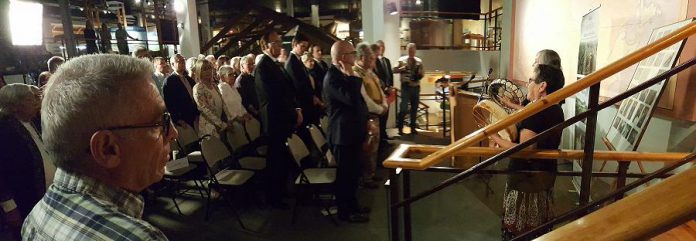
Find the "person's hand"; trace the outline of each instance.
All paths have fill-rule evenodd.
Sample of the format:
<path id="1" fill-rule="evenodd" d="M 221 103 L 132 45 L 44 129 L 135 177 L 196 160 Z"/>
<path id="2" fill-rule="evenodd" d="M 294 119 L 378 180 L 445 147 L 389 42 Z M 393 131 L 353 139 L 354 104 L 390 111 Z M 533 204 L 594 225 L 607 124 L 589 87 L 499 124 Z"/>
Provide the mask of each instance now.
<path id="1" fill-rule="evenodd" d="M 23 221 L 20 213 L 19 209 L 16 208 L 4 214 L 6 223 L 10 228 L 11 229 L 15 230 L 16 229 L 21 229 Z"/>
<path id="2" fill-rule="evenodd" d="M 384 104 L 381 105 L 382 107 L 383 108 L 381 114 L 380 112 L 380 116 L 383 116 L 387 114 L 389 109 L 388 110 L 388 106 Z"/>
<path id="3" fill-rule="evenodd" d="M 500 100 L 502 104 L 510 108 L 517 109 L 522 104 L 520 103 L 516 103 L 508 98 L 506 97 L 501 97 Z"/>
<path id="4" fill-rule="evenodd" d="M 295 128 L 299 127 L 302 123 L 304 119 L 303 118 L 302 109 L 300 108 L 296 108 L 297 116 L 297 120 L 295 121 L 297 121 L 295 125 Z"/>

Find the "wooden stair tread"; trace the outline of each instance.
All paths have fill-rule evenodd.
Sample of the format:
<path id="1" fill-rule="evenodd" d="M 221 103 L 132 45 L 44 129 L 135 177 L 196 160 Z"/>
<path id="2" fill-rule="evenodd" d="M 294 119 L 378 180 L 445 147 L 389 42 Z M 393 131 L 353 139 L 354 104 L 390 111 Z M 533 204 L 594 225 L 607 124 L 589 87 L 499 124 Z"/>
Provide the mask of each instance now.
<path id="1" fill-rule="evenodd" d="M 653 241 L 696 241 L 696 223 L 695 219 L 690 221 L 662 234 L 659 235 L 651 239 Z"/>

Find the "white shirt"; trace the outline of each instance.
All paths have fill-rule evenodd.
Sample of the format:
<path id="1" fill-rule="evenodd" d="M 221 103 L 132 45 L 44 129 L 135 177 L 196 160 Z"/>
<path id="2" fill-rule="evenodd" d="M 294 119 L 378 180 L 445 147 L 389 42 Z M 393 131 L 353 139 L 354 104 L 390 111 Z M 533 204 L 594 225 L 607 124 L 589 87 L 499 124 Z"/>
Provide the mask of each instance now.
<path id="1" fill-rule="evenodd" d="M 45 180 L 45 184 L 47 188 L 53 183 L 53 180 L 56 169 L 55 165 L 50 161 L 50 156 L 47 152 L 43 142 L 36 130 L 31 123 L 20 121 L 30 134 L 30 135 L 37 146 L 41 155 L 43 161 Z"/>
<path id="2" fill-rule="evenodd" d="M 361 86 L 361 94 L 364 100 L 365 101 L 369 112 L 373 114 L 380 114 L 384 111 L 384 107 L 372 100 L 366 92 L 364 84 L 362 85 Z"/>
<path id="3" fill-rule="evenodd" d="M 231 119 L 234 119 L 243 116 L 247 113 L 246 109 L 242 106 L 242 101 L 241 97 L 236 88 L 231 87 L 228 83 L 222 82 L 217 86 L 220 90 L 224 104 L 227 109 L 227 113 Z"/>

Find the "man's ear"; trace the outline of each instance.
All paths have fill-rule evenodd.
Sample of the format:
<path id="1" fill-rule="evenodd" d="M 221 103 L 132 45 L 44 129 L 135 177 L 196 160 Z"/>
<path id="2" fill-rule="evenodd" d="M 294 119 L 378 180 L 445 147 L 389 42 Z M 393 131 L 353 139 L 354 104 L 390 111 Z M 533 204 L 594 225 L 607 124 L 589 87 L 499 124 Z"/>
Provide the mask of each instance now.
<path id="1" fill-rule="evenodd" d="M 541 93 L 542 91 L 548 93 L 547 86 L 548 88 L 548 86 L 547 82 L 544 81 L 538 84 L 540 89 L 539 93 L 540 92 Z"/>
<path id="2" fill-rule="evenodd" d="M 114 168 L 120 165 L 121 160 L 120 155 L 120 149 L 117 139 L 113 132 L 104 130 L 105 131 L 98 131 L 93 134 L 90 140 L 90 149 L 91 155 L 99 166 L 109 169 Z"/>

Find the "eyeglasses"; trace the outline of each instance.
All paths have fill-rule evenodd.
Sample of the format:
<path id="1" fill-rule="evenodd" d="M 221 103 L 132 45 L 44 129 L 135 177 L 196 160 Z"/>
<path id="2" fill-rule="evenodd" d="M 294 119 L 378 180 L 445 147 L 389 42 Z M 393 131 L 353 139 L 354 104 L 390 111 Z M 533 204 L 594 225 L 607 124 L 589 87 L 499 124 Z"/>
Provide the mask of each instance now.
<path id="1" fill-rule="evenodd" d="M 147 128 L 162 127 L 162 130 L 163 136 L 168 136 L 172 126 L 171 116 L 169 112 L 163 112 L 161 122 L 154 123 L 150 124 L 130 125 L 120 126 L 101 129 L 104 130 L 111 130 L 109 131 L 117 130 L 132 129 Z"/>

